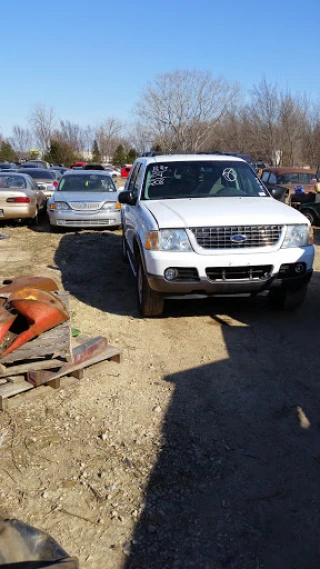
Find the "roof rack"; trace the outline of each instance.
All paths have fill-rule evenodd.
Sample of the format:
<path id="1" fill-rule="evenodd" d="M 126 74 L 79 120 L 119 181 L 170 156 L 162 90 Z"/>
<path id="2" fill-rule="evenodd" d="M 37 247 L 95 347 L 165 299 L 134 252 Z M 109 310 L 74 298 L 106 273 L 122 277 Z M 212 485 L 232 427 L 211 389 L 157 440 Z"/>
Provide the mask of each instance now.
<path id="1" fill-rule="evenodd" d="M 191 151 L 162 151 L 164 152 L 157 151 L 153 151 L 145 152 L 140 155 L 140 157 L 152 157 L 166 155 L 184 155 L 184 154 L 188 155 L 192 154 L 201 155 L 205 155 L 218 154 L 222 155 L 225 154 L 229 154 L 216 150 L 212 150 L 214 151 L 197 151 L 199 152 Z"/>

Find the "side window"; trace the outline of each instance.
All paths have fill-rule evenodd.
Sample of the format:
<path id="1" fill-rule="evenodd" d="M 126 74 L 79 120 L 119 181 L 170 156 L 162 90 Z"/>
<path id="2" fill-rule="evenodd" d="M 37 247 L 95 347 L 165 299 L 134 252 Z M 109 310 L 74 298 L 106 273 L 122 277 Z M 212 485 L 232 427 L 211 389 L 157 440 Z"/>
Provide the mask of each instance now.
<path id="1" fill-rule="evenodd" d="M 261 180 L 264 182 L 267 182 L 269 177 L 270 172 L 268 171 L 264 171 L 262 174 Z"/>
<path id="2" fill-rule="evenodd" d="M 271 184 L 275 184 L 277 183 L 277 179 L 275 174 L 272 171 L 270 174 L 269 183 Z"/>
<path id="3" fill-rule="evenodd" d="M 32 186 L 35 191 L 38 191 L 39 189 L 38 185 L 37 184 L 33 179 L 32 181 Z"/>
<path id="4" fill-rule="evenodd" d="M 139 187 L 137 184 L 137 180 L 139 175 L 139 173 L 142 169 L 142 165 L 141 163 L 137 163 L 133 170 L 128 187 L 128 190 L 132 192 L 135 197 L 138 197 Z"/>

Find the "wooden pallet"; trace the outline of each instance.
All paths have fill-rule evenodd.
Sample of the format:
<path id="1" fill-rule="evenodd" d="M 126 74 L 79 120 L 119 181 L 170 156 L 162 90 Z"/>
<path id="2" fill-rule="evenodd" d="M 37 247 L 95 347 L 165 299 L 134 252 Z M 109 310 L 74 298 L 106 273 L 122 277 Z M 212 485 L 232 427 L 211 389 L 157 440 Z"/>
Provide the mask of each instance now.
<path id="1" fill-rule="evenodd" d="M 11 409 L 19 406 L 23 403 L 48 394 L 53 393 L 53 389 L 57 390 L 78 383 L 83 377 L 85 369 L 97 363 L 105 361 L 115 361 L 119 363 L 121 355 L 119 350 L 112 346 L 108 346 L 91 357 L 77 363 L 64 363 L 55 369 L 30 372 L 16 376 L 7 377 L 5 383 L 0 384 L 0 410 L 2 411 Z M 79 347 L 87 345 L 88 341 L 73 349 L 76 358 L 77 351 Z M 88 342 L 92 342 L 97 339 L 92 339 Z"/>
<path id="2" fill-rule="evenodd" d="M 54 368 L 62 365 L 63 362 L 72 361 L 71 330 L 70 320 L 69 320 L 48 331 L 43 333 L 38 337 L 24 344 L 8 355 L 0 359 L 0 379 L 9 376 L 27 372 L 29 370 L 34 370 Z M 64 304 L 69 312 L 69 294 L 65 291 L 56 293 L 59 298 Z"/>

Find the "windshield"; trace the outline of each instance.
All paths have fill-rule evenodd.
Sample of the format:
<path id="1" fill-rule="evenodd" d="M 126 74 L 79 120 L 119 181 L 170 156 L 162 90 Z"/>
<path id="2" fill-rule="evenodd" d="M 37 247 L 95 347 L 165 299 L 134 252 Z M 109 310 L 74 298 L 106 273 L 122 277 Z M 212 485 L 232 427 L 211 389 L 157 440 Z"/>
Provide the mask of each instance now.
<path id="1" fill-rule="evenodd" d="M 88 171 L 88 175 L 68 175 L 63 177 L 60 182 L 58 189 L 58 191 L 91 192 L 115 192 L 117 191 L 113 181 L 110 176 L 105 176 L 97 174 L 90 174 Z"/>
<path id="2" fill-rule="evenodd" d="M 38 168 L 40 169 L 31 170 L 27 169 L 26 173 L 32 177 L 34 179 L 46 180 L 50 180 L 51 181 L 55 179 L 55 177 L 50 171 L 43 169 Z M 23 172 L 23 168 L 21 171 Z"/>
<path id="3" fill-rule="evenodd" d="M 0 188 L 1 190 L 6 189 L 23 189 L 27 188 L 26 179 L 25 181 L 24 177 L 15 175 L 16 176 L 6 175 L 0 174 Z"/>
<path id="4" fill-rule="evenodd" d="M 173 199 L 213 197 L 266 197 L 270 195 L 247 163 L 238 161 L 179 161 L 173 162 L 151 164 L 147 167 L 142 198 L 146 200 Z"/>

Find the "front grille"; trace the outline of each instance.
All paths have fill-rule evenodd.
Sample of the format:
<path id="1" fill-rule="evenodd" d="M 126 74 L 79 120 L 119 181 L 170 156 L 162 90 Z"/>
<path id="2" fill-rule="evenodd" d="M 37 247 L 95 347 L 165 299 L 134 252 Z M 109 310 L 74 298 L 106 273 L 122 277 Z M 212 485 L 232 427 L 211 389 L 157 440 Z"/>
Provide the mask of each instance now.
<path id="1" fill-rule="evenodd" d="M 87 210 L 91 211 L 92 210 L 96 210 L 100 209 L 100 206 L 101 202 L 69 202 L 70 207 L 74 210 L 79 211 Z"/>
<path id="2" fill-rule="evenodd" d="M 64 226 L 75 227 L 95 227 L 100 226 L 102 227 L 110 225 L 111 222 L 116 220 L 112 220 L 106 219 L 107 220 L 100 219 L 98 220 L 64 220 L 62 225 Z"/>
<path id="3" fill-rule="evenodd" d="M 282 231 L 282 226 L 276 225 L 270 225 L 266 226 L 240 226 L 218 227 L 190 228 L 197 242 L 198 246 L 204 249 L 241 249 L 257 247 L 264 247 L 276 245 L 280 239 Z"/>
<path id="4" fill-rule="evenodd" d="M 231 267 L 214 267 L 206 269 L 206 273 L 209 280 L 214 281 L 225 281 L 244 280 L 248 281 L 259 280 L 266 280 L 270 278 L 273 266 L 269 265 L 263 266 L 253 266 Z"/>
<path id="5" fill-rule="evenodd" d="M 199 277 L 198 272 L 196 268 L 177 268 L 178 274 L 177 278 L 173 279 L 176 281 L 200 281 Z"/>

